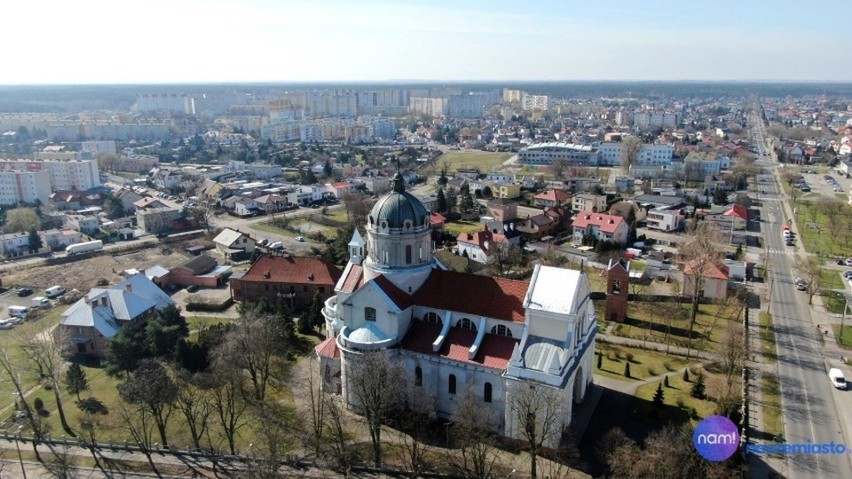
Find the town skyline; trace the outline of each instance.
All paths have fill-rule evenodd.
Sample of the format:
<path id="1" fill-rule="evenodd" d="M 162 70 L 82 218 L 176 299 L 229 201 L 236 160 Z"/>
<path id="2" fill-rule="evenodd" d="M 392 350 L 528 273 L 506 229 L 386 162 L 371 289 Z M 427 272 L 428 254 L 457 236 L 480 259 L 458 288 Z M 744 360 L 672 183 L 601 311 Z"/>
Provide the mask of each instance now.
<path id="1" fill-rule="evenodd" d="M 402 5 L 376 0 L 364 4 L 252 1 L 236 6 L 222 2 L 156 1 L 129 12 L 98 0 L 71 5 L 50 1 L 37 7 L 19 3 L 10 7 L 9 18 L 16 18 L 0 32 L 0 39 L 11 45 L 26 37 L 25 47 L 7 51 L 8 68 L 0 81 L 4 85 L 59 84 L 130 84 L 344 82 L 450 81 L 455 82 L 538 81 L 680 81 L 849 82 L 852 73 L 837 66 L 851 37 L 842 22 L 851 13 L 849 4 L 805 5 L 785 1 L 773 4 L 771 10 L 759 5 L 741 5 L 725 0 L 710 9 L 661 1 L 639 6 L 620 1 L 609 2 L 606 8 L 584 5 L 564 6 L 556 2 L 541 2 L 533 12 L 509 1 L 461 7 L 449 2 L 414 2 Z"/>

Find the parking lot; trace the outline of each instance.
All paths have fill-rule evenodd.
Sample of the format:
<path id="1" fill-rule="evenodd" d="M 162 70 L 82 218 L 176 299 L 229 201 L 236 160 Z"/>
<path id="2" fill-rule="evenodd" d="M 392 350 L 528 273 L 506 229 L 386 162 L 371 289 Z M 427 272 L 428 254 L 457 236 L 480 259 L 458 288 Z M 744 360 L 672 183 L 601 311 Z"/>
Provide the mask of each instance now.
<path id="1" fill-rule="evenodd" d="M 17 287 L 0 294 L 0 308 L 3 308 L 0 312 L 0 319 L 4 319 L 9 318 L 9 306 L 24 306 L 29 308 L 32 307 L 32 299 L 40 296 L 45 297 L 45 292 L 41 289 L 34 289 L 33 294 L 25 297 L 19 297 L 17 294 Z M 51 301 L 54 306 L 55 306 L 55 302 Z"/>
<path id="2" fill-rule="evenodd" d="M 804 180 L 811 189 L 811 193 L 815 193 L 822 195 L 839 198 L 834 195 L 846 195 L 849 193 L 850 181 L 840 175 L 833 173 L 827 174 L 830 176 L 836 181 L 842 191 L 835 191 L 833 186 L 825 179 L 826 174 L 818 173 L 802 173 Z M 813 170 L 805 170 L 809 171 Z"/>

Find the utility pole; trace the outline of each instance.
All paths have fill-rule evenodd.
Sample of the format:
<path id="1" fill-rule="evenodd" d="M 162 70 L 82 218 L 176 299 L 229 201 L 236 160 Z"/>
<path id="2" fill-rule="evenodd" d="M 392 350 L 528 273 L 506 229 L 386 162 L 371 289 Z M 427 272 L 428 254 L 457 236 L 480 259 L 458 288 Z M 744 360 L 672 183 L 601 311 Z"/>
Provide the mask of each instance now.
<path id="1" fill-rule="evenodd" d="M 849 303 L 848 296 L 844 295 L 845 301 L 843 313 L 841 319 L 841 326 L 840 330 L 839 341 L 841 345 L 843 344 L 843 340 L 845 325 L 845 318 L 847 310 L 849 306 Z"/>

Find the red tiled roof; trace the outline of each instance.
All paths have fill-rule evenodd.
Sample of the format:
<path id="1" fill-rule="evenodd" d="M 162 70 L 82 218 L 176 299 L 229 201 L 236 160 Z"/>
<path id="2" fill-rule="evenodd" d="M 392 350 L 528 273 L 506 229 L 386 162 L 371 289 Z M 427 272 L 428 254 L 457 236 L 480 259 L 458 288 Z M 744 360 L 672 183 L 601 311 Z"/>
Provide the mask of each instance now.
<path id="1" fill-rule="evenodd" d="M 263 256 L 256 262 L 252 266 L 240 280 L 245 281 L 300 284 L 313 284 L 334 286 L 341 275 L 340 271 L 332 264 L 315 257 L 299 257 Z"/>
<path id="2" fill-rule="evenodd" d="M 745 220 L 749 219 L 748 218 L 748 213 L 745 207 L 737 204 L 734 204 L 729 210 L 724 213 L 724 215 L 731 216 L 737 216 Z"/>
<path id="3" fill-rule="evenodd" d="M 454 327 L 450 328 L 440 350 L 436 353 L 432 349 L 432 345 L 442 329 L 441 325 L 414 320 L 401 344 L 402 348 L 423 354 L 434 355 L 455 361 L 475 364 L 496 369 L 505 369 L 515 347 L 519 340 L 507 337 L 489 334 L 485 334 L 476 355 L 473 359 L 469 359 L 469 350 L 476 338 L 477 333 L 475 331 Z"/>
<path id="4" fill-rule="evenodd" d="M 331 186 L 335 189 L 342 189 L 347 188 L 350 186 L 349 183 L 345 182 L 336 182 L 331 184 Z"/>
<path id="5" fill-rule="evenodd" d="M 362 285 L 363 273 L 363 268 L 361 265 L 357 265 L 353 264 L 349 270 L 348 276 L 346 278 L 341 288 L 343 292 L 351 293 L 357 289 Z"/>
<path id="6" fill-rule="evenodd" d="M 568 200 L 570 197 L 569 193 L 564 190 L 552 189 L 539 194 L 535 196 L 536 200 L 550 201 L 558 203 L 562 203 Z"/>
<path id="7" fill-rule="evenodd" d="M 484 229 L 474 233 L 460 233 L 457 238 L 457 242 L 463 242 L 479 246 L 488 255 L 488 251 L 495 241 L 494 235 L 485 226 Z M 489 243 L 488 247 L 484 246 L 487 241 Z"/>
<path id="8" fill-rule="evenodd" d="M 436 269 L 431 272 L 429 277 L 412 298 L 413 304 L 481 316 L 523 323 L 525 318 L 523 301 L 530 283 L 523 281 L 461 273 Z"/>
<path id="9" fill-rule="evenodd" d="M 405 309 L 412 305 L 412 297 L 408 294 L 400 289 L 384 276 L 380 275 L 372 281 L 401 309 Z"/>
<path id="10" fill-rule="evenodd" d="M 433 225 L 442 224 L 446 222 L 446 218 L 442 215 L 438 213 L 433 212 L 431 213 L 430 214 L 430 223 Z"/>
<path id="11" fill-rule="evenodd" d="M 701 276 L 705 278 L 709 278 L 725 280 L 729 279 L 729 269 L 727 265 L 721 264 L 711 264 L 704 266 L 703 274 Z M 695 276 L 695 268 L 697 265 L 697 261 L 689 261 L 684 266 L 684 274 L 686 275 Z"/>
<path id="12" fill-rule="evenodd" d="M 594 225 L 598 226 L 600 230 L 606 233 L 614 233 L 622 222 L 624 221 L 622 217 L 599 213 L 587 213 L 581 212 L 576 218 L 573 223 L 573 227 L 585 228 L 590 225 Z"/>
<path id="13" fill-rule="evenodd" d="M 326 339 L 315 347 L 315 351 L 318 355 L 322 357 L 333 358 L 339 358 L 341 355 L 335 339 L 337 338 L 331 337 Z"/>

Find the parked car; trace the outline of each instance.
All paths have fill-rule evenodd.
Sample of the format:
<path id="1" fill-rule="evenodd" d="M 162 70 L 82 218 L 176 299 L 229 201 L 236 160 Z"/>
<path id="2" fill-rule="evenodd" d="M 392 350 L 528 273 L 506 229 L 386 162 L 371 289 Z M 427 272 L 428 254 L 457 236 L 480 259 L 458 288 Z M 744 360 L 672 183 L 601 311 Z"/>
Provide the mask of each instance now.
<path id="1" fill-rule="evenodd" d="M 265 238 L 262 238 L 258 240 L 257 244 L 261 246 L 266 246 L 269 241 L 269 240 Z"/>
<path id="2" fill-rule="evenodd" d="M 301 236 L 299 236 L 294 239 L 299 242 L 304 242 L 305 240 L 305 238 Z"/>
<path id="3" fill-rule="evenodd" d="M 846 279 L 848 279 L 852 278 L 852 270 L 848 270 L 843 273 L 843 277 Z"/>
<path id="4" fill-rule="evenodd" d="M 273 250 L 282 249 L 283 247 L 283 243 L 281 242 L 274 242 L 268 245 L 268 249 Z"/>
<path id="5" fill-rule="evenodd" d="M 852 258 L 847 258 L 845 261 L 845 265 L 851 267 L 852 267 Z"/>
<path id="6" fill-rule="evenodd" d="M 838 389 L 846 389 L 846 383 L 845 378 L 841 370 L 837 368 L 831 368 L 828 373 L 829 378 L 832 384 Z"/>
<path id="7" fill-rule="evenodd" d="M 200 286 L 196 285 L 192 284 L 194 285 L 190 285 L 186 288 L 187 292 L 192 293 L 198 291 L 199 287 Z"/>
<path id="8" fill-rule="evenodd" d="M 797 283 L 796 285 L 796 289 L 799 291 L 806 291 L 807 288 L 805 284 L 801 283 Z"/>
<path id="9" fill-rule="evenodd" d="M 30 288 L 22 288 L 18 289 L 17 294 L 20 297 L 25 297 L 30 295 L 33 294 L 33 290 Z"/>

